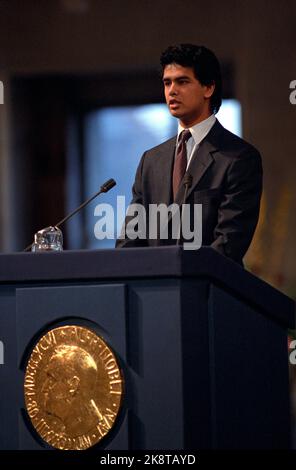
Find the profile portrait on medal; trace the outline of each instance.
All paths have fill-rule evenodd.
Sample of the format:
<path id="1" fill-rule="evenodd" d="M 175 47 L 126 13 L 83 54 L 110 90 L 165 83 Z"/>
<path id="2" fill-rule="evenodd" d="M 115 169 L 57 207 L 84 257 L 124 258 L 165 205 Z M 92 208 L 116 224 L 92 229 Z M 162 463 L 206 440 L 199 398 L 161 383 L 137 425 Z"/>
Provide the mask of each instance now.
<path id="1" fill-rule="evenodd" d="M 97 365 L 91 354 L 79 346 L 65 344 L 55 347 L 49 361 L 44 370 L 45 379 L 41 389 L 41 402 L 43 410 L 50 419 L 54 420 L 60 432 L 64 432 L 69 436 L 74 437 L 88 432 L 99 423 L 105 419 L 98 403 L 98 391 L 100 387 L 98 378 L 99 374 Z"/>

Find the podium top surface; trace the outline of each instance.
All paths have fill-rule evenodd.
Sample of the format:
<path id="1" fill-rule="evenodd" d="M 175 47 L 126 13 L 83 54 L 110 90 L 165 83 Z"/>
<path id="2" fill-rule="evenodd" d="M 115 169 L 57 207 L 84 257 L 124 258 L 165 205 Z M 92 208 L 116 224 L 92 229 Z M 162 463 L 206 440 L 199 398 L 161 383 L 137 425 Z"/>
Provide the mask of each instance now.
<path id="1" fill-rule="evenodd" d="M 168 247 L 146 248 L 132 248 L 104 250 L 86 250 L 39 253 L 13 253 L 0 255 L 0 284 L 36 283 L 89 281 L 109 281 L 150 278 L 195 278 L 206 279 L 217 284 L 260 308 L 266 313 L 285 326 L 291 328 L 295 328 L 295 304 L 293 300 L 247 271 L 239 265 L 210 248 L 203 247 L 195 251 L 183 250 L 183 247 L 169 246 Z"/>

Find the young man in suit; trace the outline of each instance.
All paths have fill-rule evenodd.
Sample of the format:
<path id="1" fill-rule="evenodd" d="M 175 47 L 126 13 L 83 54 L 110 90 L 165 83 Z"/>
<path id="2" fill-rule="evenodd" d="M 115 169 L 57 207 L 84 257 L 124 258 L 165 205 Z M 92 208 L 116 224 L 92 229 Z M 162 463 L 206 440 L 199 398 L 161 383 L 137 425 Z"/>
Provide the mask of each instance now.
<path id="1" fill-rule="evenodd" d="M 240 264 L 250 244 L 258 221 L 262 184 L 262 168 L 260 155 L 254 147 L 222 127 L 215 116 L 221 106 L 222 92 L 220 65 L 214 53 L 205 47 L 188 44 L 182 44 L 177 46 L 170 46 L 162 53 L 161 58 L 165 99 L 170 112 L 179 122 L 177 136 L 145 152 L 138 167 L 133 188 L 132 204 L 141 204 L 147 212 L 150 204 L 183 204 L 186 190 L 187 194 L 185 203 L 192 207 L 196 204 L 202 204 L 202 245 L 210 246 Z M 155 246 L 176 243 L 174 239 L 149 238 L 149 220 L 146 220 L 147 236 L 132 240 L 126 234 L 117 240 L 116 247 L 147 246 Z M 191 186 L 186 189 L 183 181 L 185 173 L 190 175 Z M 132 219 L 128 215 L 125 225 Z"/>

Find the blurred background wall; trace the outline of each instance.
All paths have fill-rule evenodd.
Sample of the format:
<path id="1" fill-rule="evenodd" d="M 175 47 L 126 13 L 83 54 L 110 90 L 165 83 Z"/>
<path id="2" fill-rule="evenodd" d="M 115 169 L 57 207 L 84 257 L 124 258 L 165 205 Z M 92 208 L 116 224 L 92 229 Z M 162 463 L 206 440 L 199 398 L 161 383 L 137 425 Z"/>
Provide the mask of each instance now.
<path id="1" fill-rule="evenodd" d="M 289 102 L 289 83 L 296 78 L 295 42 L 296 36 L 296 2 L 292 0 L 282 2 L 275 0 L 222 1 L 176 0 L 128 0 L 124 2 L 113 0 L 1 0 L 0 5 L 0 79 L 5 85 L 5 102 L 0 107 L 0 137 L 1 219 L 0 242 L 2 251 L 18 251 L 31 242 L 33 232 L 61 218 L 69 207 L 65 195 L 67 191 L 69 119 L 72 119 L 72 149 L 76 155 L 78 168 L 83 174 L 83 141 L 81 122 L 86 110 L 105 105 L 133 104 L 159 102 L 162 98 L 161 83 L 158 76 L 159 53 L 171 43 L 188 42 L 206 45 L 215 51 L 223 66 L 227 93 L 239 100 L 242 106 L 242 121 L 243 137 L 255 145 L 262 153 L 264 168 L 264 192 L 260 221 L 254 241 L 246 258 L 247 266 L 257 274 L 291 295 L 296 295 L 296 245 L 294 239 L 296 230 L 294 178 L 296 174 L 295 143 L 296 106 Z M 78 203 L 86 196 L 82 180 L 77 182 L 71 203 Z"/>

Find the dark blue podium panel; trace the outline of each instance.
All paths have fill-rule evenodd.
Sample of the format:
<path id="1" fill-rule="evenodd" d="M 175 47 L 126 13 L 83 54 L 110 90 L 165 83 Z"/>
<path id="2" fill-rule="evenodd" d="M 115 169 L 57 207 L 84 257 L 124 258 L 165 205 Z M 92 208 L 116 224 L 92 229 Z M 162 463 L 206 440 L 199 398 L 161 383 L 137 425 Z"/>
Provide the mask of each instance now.
<path id="1" fill-rule="evenodd" d="M 284 327 L 280 327 L 269 318 L 244 303 L 216 286 L 212 285 L 210 289 L 209 304 L 209 368 L 211 375 L 212 444 L 214 448 L 221 449 L 225 448 L 240 449 L 251 448 L 255 449 L 270 448 L 279 449 L 289 446 L 289 426 L 285 417 L 289 416 L 289 390 L 287 348 L 287 334 Z"/>
<path id="2" fill-rule="evenodd" d="M 15 297 L 15 291 L 14 287 L 2 285 L 0 292 L 0 336 L 4 346 L 4 364 L 0 366 L 0 449 L 19 449 L 19 435 L 18 426 L 19 420 L 19 411 L 18 404 L 19 388 L 17 364 L 16 324 Z"/>
<path id="3" fill-rule="evenodd" d="M 11 369 L 14 373 L 10 379 L 18 393 L 7 397 L 6 403 L 1 412 L 2 422 L 6 423 L 4 435 L 10 448 L 31 449 L 47 448 L 46 444 L 36 434 L 25 411 L 23 387 L 25 366 L 33 347 L 40 338 L 44 334 L 50 329 L 67 324 L 76 324 L 90 327 L 103 337 L 115 352 L 122 366 L 126 363 L 126 356 L 125 285 L 109 285 L 50 287 L 19 288 L 15 290 L 15 311 L 12 331 L 7 331 L 9 340 L 14 336 L 15 340 L 10 346 L 16 351 L 16 365 L 11 364 Z M 120 427 L 115 428 L 108 448 L 127 448 L 127 426 L 121 423 Z M 6 352 L 10 350 L 9 343 L 3 335 Z M 15 432 L 15 424 L 17 420 L 19 425 L 19 433 Z M 1 327 L 4 319 L 2 315 Z M 121 421 L 125 417 L 119 417 Z"/>

